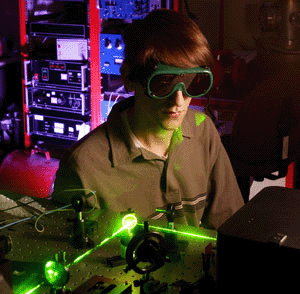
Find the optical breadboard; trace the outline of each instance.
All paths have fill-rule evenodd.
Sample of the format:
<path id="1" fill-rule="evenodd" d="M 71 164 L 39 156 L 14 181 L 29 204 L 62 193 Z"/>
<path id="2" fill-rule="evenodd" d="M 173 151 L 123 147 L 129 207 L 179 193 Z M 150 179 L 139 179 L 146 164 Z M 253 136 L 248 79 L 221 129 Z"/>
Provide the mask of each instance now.
<path id="1" fill-rule="evenodd" d="M 133 270 L 125 271 L 126 261 L 122 255 L 121 234 L 128 232 L 119 226 L 115 215 L 102 214 L 95 226 L 87 230 L 97 245 L 91 248 L 75 249 L 72 242 L 73 221 L 69 221 L 75 217 L 75 212 L 69 209 L 68 211 L 61 210 L 44 216 L 36 224 L 35 219 L 17 224 L 12 231 L 8 228 L 2 229 L 1 233 L 5 235 L 9 233 L 13 243 L 13 249 L 6 257 L 12 261 L 12 283 L 14 293 L 23 294 L 31 293 L 35 294 L 50 293 L 50 285 L 43 280 L 45 264 L 50 268 L 56 255 L 65 252 L 66 265 L 69 269 L 69 280 L 66 285 L 66 289 L 72 289 L 72 293 L 80 294 L 117 293 L 128 293 L 111 291 L 101 292 L 91 285 L 91 281 L 100 277 L 102 282 L 110 287 L 114 286 L 126 289 L 132 287 L 132 292 L 127 292 L 135 294 L 140 293 L 140 289 L 136 283 L 142 276 Z M 181 234 L 182 226 L 175 232 L 179 242 L 188 241 L 179 255 L 170 256 L 170 262 L 166 262 L 162 267 L 150 273 L 154 280 L 169 284 L 170 293 L 181 293 L 176 283 L 182 284 L 183 279 L 186 283 L 195 283 L 203 274 L 203 254 L 207 245 L 216 240 L 216 231 L 194 229 L 190 230 L 186 227 Z M 8 225 L 15 218 L 14 213 L 24 213 L 25 217 L 30 217 L 31 206 L 35 207 L 35 211 L 41 209 L 44 214 L 56 208 L 44 199 L 37 199 L 38 203 L 26 197 L 28 204 L 16 209 L 10 209 L 6 213 L 2 212 L 1 217 L 6 220 Z M 160 224 L 154 228 L 150 225 L 149 229 L 158 232 L 162 228 Z M 7 204 L 11 202 L 11 207 L 17 206 L 13 200 L 5 200 Z M 0 199 L 9 199 L 4 195 L 0 195 Z M 23 201 L 20 194 L 18 203 Z M 171 231 L 161 232 L 158 234 L 164 234 Z M 35 227 L 42 231 L 37 231 Z"/>

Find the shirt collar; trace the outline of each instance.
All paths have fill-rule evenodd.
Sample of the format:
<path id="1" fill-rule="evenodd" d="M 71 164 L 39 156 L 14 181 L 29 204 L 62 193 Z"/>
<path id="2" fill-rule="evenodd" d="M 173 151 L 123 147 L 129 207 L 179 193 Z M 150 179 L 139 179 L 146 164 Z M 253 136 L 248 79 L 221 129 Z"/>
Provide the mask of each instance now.
<path id="1" fill-rule="evenodd" d="M 143 145 L 138 139 L 132 131 L 128 121 L 128 109 L 127 109 L 121 113 L 121 118 L 126 128 L 130 138 L 133 143 L 136 147 L 140 149 L 144 158 L 149 160 L 153 159 L 157 159 L 166 160 L 168 156 L 162 157 L 158 155 L 154 154 L 145 147 Z"/>
<path id="2" fill-rule="evenodd" d="M 114 106 L 108 118 L 107 123 L 108 137 L 110 142 L 111 150 L 112 162 L 113 166 L 116 166 L 132 162 L 136 157 L 143 156 L 145 160 L 162 159 L 158 156 L 144 149 L 140 148 L 131 140 L 129 131 L 125 124 L 124 120 L 122 118 L 121 113 L 130 107 L 134 106 L 134 97 L 130 97 L 121 101 Z M 191 139 L 193 135 L 192 125 L 187 113 L 185 118 L 180 129 L 175 134 L 177 137 L 174 142 L 181 142 L 185 138 Z"/>

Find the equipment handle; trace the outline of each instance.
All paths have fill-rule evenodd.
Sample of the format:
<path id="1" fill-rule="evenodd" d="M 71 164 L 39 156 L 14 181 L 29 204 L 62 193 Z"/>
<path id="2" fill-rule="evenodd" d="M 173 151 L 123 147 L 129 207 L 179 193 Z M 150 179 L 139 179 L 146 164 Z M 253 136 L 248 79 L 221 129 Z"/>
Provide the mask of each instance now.
<path id="1" fill-rule="evenodd" d="M 30 60 L 24 60 L 23 67 L 24 65 L 24 84 L 26 85 L 30 85 L 33 83 L 30 81 L 28 81 L 28 70 L 27 70 L 29 63 L 30 65 Z"/>
<path id="2" fill-rule="evenodd" d="M 31 150 L 31 155 L 37 154 L 37 153 L 45 155 L 47 161 L 49 161 L 51 159 L 50 152 L 48 151 L 43 150 L 38 148 L 34 148 L 32 149 Z"/>
<path id="3" fill-rule="evenodd" d="M 83 65 L 82 67 L 81 65 L 81 91 L 87 91 L 86 80 L 87 82 L 87 74 L 86 74 L 88 67 L 87 65 Z"/>

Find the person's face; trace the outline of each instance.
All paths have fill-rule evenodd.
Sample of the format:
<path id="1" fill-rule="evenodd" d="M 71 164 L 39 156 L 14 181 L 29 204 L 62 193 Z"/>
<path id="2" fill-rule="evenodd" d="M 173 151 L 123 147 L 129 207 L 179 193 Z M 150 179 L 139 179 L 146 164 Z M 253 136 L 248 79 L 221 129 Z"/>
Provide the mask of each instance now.
<path id="1" fill-rule="evenodd" d="M 143 87 L 139 83 L 135 90 L 135 111 L 139 111 L 139 116 L 143 119 L 142 123 L 150 128 L 157 128 L 161 130 L 173 130 L 177 129 L 181 125 L 186 114 L 190 103 L 192 98 L 187 96 L 181 91 L 177 91 L 173 93 L 170 97 L 163 99 L 157 99 L 151 98 L 146 95 Z"/>

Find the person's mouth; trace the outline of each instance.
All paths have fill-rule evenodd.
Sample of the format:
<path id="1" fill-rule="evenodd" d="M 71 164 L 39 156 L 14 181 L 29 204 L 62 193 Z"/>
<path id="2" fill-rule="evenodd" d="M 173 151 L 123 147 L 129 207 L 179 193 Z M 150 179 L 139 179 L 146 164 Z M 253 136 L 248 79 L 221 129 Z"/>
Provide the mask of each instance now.
<path id="1" fill-rule="evenodd" d="M 163 111 L 164 114 L 170 117 L 175 118 L 179 117 L 181 115 L 182 111 Z"/>

